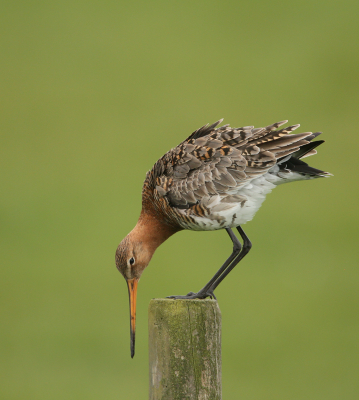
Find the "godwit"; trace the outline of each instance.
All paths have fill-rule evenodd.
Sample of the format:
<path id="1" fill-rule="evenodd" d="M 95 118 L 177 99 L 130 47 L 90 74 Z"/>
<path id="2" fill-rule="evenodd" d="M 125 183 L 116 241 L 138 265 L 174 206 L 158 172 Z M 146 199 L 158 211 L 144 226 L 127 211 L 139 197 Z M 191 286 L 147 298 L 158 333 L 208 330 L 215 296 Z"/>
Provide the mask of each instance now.
<path id="1" fill-rule="evenodd" d="M 276 129 L 289 121 L 282 121 L 266 127 L 256 129 L 252 126 L 232 128 L 227 125 L 216 128 L 223 120 L 220 120 L 210 126 L 206 125 L 192 133 L 189 137 L 158 160 L 147 174 L 142 191 L 142 210 L 136 226 L 120 243 L 116 252 L 116 266 L 127 281 L 130 305 L 131 358 L 134 356 L 137 285 L 142 273 L 149 263 L 157 247 L 173 234 L 184 229 L 199 231 L 225 229 L 233 244 L 233 252 L 217 272 L 203 288 L 196 293 L 191 292 L 184 296 L 168 296 L 174 299 L 190 299 L 214 297 L 214 290 L 242 258 L 248 253 L 252 246 L 250 241 L 240 226 L 253 218 L 268 193 L 279 184 L 289 182 L 330 176 L 331 174 L 309 166 L 300 159 L 317 153 L 315 148 L 324 141 L 310 142 L 321 133 L 311 133 L 289 134 L 301 125 L 294 125 L 280 130 Z M 231 229 L 236 228 L 243 240 L 243 247 Z"/>

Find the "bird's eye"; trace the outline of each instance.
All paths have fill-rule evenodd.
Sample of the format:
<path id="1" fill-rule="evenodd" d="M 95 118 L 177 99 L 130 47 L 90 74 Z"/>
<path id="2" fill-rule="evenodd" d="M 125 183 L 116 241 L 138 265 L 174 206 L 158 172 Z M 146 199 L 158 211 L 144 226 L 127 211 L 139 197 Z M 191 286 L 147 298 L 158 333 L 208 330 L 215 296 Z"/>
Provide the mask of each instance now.
<path id="1" fill-rule="evenodd" d="M 134 257 L 131 257 L 129 261 L 130 265 L 132 265 L 136 262 L 135 261 Z"/>

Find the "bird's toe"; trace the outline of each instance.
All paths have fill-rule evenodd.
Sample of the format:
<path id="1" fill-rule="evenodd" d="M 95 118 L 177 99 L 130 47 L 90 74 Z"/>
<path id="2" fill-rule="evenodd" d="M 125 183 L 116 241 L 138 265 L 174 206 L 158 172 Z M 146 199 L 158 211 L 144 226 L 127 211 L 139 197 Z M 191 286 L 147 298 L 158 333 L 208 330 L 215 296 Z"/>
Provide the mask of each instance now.
<path id="1" fill-rule="evenodd" d="M 200 298 L 197 293 L 191 292 L 190 292 L 186 295 L 175 295 L 166 297 L 166 298 L 173 299 L 193 299 Z"/>
<path id="2" fill-rule="evenodd" d="M 187 295 L 183 296 L 180 295 L 168 296 L 165 298 L 174 299 L 189 299 L 187 300 L 196 299 L 204 299 L 208 297 L 216 299 L 216 297 L 213 292 L 213 290 L 206 290 L 208 291 L 204 292 L 199 291 L 198 293 L 190 292 Z"/>
<path id="3" fill-rule="evenodd" d="M 207 295 L 212 299 L 212 298 L 216 300 L 217 300 L 217 299 L 213 291 L 212 290 L 208 290 L 210 291 L 207 291 Z"/>

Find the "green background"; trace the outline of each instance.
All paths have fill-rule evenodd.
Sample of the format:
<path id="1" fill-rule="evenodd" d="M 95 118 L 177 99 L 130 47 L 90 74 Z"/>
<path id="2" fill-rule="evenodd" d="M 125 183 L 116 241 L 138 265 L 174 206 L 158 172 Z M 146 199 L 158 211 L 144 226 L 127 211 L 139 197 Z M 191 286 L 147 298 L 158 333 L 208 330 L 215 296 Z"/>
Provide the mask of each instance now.
<path id="1" fill-rule="evenodd" d="M 200 126 L 222 118 L 233 126 L 264 126 L 286 118 L 291 124 L 302 123 L 299 131 L 323 131 L 322 139 L 327 140 L 309 164 L 333 173 L 334 178 L 281 185 L 270 195 L 252 222 L 243 227 L 254 244 L 251 253 L 216 290 L 223 317 L 223 399 L 243 400 L 357 399 L 359 389 L 358 192 L 357 168 L 359 84 L 358 1 L 282 1 L 55 1 L 1 1 L 0 24 L 1 228 L 1 261 L 0 398 L 5 400 L 110 399 L 147 399 L 148 391 L 147 307 L 150 299 L 200 289 L 232 250 L 225 232 L 180 232 L 159 248 L 139 283 L 136 357 L 130 359 L 128 301 L 126 284 L 114 265 L 115 248 L 136 223 L 141 208 L 141 189 L 145 174 L 158 158 Z"/>

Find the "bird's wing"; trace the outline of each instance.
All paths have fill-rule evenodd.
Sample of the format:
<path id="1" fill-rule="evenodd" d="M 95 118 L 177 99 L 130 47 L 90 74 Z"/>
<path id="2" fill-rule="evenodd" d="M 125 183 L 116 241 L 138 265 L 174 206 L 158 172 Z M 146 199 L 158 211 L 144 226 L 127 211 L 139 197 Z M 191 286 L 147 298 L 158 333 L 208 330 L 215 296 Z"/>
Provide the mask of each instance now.
<path id="1" fill-rule="evenodd" d="M 151 177 L 152 185 L 158 197 L 166 197 L 172 207 L 183 208 L 190 208 L 204 199 L 219 194 L 223 195 L 228 194 L 235 188 L 239 188 L 254 178 L 266 173 L 277 161 L 299 150 L 301 146 L 310 143 L 305 138 L 311 139 L 312 133 L 289 134 L 300 126 L 294 125 L 280 130 L 276 129 L 288 121 L 284 121 L 262 128 L 256 128 L 249 126 L 238 128 L 232 128 L 226 125 L 216 129 L 221 120 L 212 125 L 203 127 L 194 132 L 184 141 L 179 145 L 165 154 L 153 167 L 148 176 Z M 232 201 L 241 201 L 233 198 Z"/>

